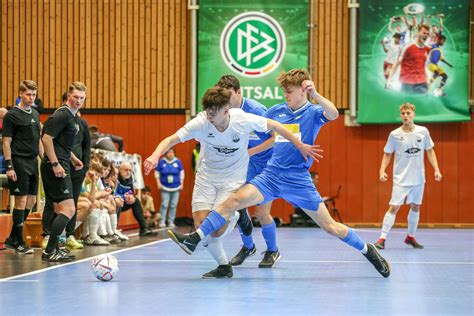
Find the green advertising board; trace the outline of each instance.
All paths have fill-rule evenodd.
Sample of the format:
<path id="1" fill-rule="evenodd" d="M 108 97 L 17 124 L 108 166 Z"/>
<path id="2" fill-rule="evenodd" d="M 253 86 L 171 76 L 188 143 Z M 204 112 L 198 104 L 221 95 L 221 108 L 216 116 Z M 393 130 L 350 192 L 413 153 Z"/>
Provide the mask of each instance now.
<path id="1" fill-rule="evenodd" d="M 363 123 L 394 123 L 400 121 L 398 108 L 401 104 L 407 102 L 416 104 L 417 122 L 432 122 L 465 121 L 470 120 L 468 94 L 469 34 L 469 0 L 421 1 L 414 3 L 403 1 L 361 0 L 359 13 L 358 48 L 358 122 Z M 426 24 L 429 28 L 424 38 L 418 29 L 421 24 Z M 424 54 L 426 61 L 420 60 L 420 54 Z M 399 67 L 394 67 L 396 60 L 400 61 Z M 392 72 L 391 80 L 386 78 Z M 390 67 L 398 68 L 393 72 Z M 418 43 L 416 48 L 412 43 Z M 425 43 L 419 45 L 420 41 Z"/>
<path id="2" fill-rule="evenodd" d="M 308 34 L 308 0 L 286 1 L 282 0 L 238 1 L 210 0 L 199 0 L 198 53 L 198 98 L 197 102 L 201 108 L 200 101 L 206 90 L 215 85 L 222 75 L 232 74 L 240 80 L 243 96 L 254 99 L 269 107 L 284 101 L 282 90 L 277 86 L 276 78 L 279 73 L 294 68 L 307 68 Z"/>

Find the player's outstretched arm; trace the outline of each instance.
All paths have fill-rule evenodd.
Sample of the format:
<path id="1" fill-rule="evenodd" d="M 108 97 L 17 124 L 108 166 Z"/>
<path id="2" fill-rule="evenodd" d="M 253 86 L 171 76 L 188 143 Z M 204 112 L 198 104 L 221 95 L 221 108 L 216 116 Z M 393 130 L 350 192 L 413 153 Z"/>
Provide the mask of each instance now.
<path id="1" fill-rule="evenodd" d="M 275 134 L 276 133 L 272 132 L 272 136 L 260 144 L 256 146 L 249 149 L 248 150 L 249 157 L 259 153 L 264 151 L 274 146 L 275 138 Z"/>
<path id="2" fill-rule="evenodd" d="M 169 136 L 160 142 L 153 153 L 145 160 L 143 164 L 145 173 L 145 175 L 148 175 L 151 171 L 155 169 L 161 156 L 172 147 L 179 143 L 180 141 L 179 137 L 175 134 L 174 134 L 170 136 Z"/>
<path id="3" fill-rule="evenodd" d="M 274 120 L 268 119 L 267 125 L 268 129 L 272 130 L 276 132 L 294 144 L 301 153 L 307 162 L 309 156 L 318 162 L 321 157 L 323 156 L 318 153 L 323 152 L 319 145 L 312 145 L 304 144 L 280 123 Z"/>
<path id="4" fill-rule="evenodd" d="M 434 170 L 434 174 L 436 182 L 437 181 L 441 181 L 442 177 L 442 175 L 439 168 L 435 152 L 433 148 L 426 150 L 428 159 Z"/>

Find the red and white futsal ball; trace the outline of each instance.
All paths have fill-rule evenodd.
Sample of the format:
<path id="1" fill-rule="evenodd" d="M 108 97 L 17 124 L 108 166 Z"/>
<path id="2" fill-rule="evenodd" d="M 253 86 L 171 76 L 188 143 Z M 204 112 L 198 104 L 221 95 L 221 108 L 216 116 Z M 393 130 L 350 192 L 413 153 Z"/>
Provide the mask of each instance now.
<path id="1" fill-rule="evenodd" d="M 115 278 L 119 270 L 119 266 L 118 261 L 114 256 L 109 254 L 105 254 L 94 258 L 91 265 L 93 272 L 94 276 L 99 280 L 104 281 L 109 281 Z"/>

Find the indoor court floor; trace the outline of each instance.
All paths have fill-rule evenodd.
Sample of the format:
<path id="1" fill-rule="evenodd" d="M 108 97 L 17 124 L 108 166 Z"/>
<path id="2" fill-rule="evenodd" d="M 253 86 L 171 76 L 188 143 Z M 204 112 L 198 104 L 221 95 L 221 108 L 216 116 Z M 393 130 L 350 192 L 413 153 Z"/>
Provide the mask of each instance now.
<path id="1" fill-rule="evenodd" d="M 273 269 L 259 269 L 257 266 L 265 249 L 260 229 L 255 228 L 257 255 L 248 259 L 242 266 L 235 267 L 233 279 L 203 280 L 201 275 L 217 266 L 202 247 L 190 257 L 168 238 L 151 239 L 146 243 L 114 251 L 121 268 L 115 280 L 106 283 L 96 280 L 92 274 L 89 257 L 71 263 L 51 266 L 43 269 L 0 279 L 0 315 L 8 315 L 229 315 L 474 315 L 474 229 L 426 229 L 417 231 L 417 239 L 426 246 L 423 250 L 413 249 L 403 244 L 406 229 L 393 229 L 381 254 L 390 262 L 392 275 L 386 279 L 380 276 L 361 254 L 319 229 L 311 228 L 278 228 L 277 236 L 282 258 Z M 235 230 L 224 242 L 229 258 L 240 249 L 239 231 Z M 378 229 L 357 229 L 363 239 L 372 242 L 378 238 Z M 0 252 L 0 265 L 12 265 L 5 252 Z M 30 261 L 41 261 L 39 249 Z"/>

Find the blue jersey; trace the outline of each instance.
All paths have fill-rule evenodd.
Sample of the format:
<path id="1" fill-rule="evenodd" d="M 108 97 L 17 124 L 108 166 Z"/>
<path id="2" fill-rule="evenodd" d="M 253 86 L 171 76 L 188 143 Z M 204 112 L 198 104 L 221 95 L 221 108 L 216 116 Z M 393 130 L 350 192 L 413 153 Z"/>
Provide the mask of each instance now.
<path id="1" fill-rule="evenodd" d="M 324 109 L 319 105 L 311 104 L 309 101 L 304 105 L 294 112 L 286 103 L 279 104 L 274 106 L 267 111 L 265 116 L 281 123 L 305 144 L 313 145 L 321 127 L 330 120 L 323 116 Z M 305 160 L 297 148 L 291 143 L 282 137 L 277 135 L 275 143 L 273 154 L 267 166 L 271 168 L 286 169 L 309 169 L 313 161 L 312 159 Z"/>
<path id="2" fill-rule="evenodd" d="M 181 185 L 180 173 L 183 169 L 182 163 L 179 159 L 175 157 L 171 162 L 166 159 L 161 159 L 155 169 L 157 171 L 160 173 L 160 182 L 166 192 L 168 190 L 172 191 L 180 187 Z"/>
<path id="3" fill-rule="evenodd" d="M 434 44 L 432 47 L 430 54 L 430 63 L 434 64 L 438 64 L 439 61 L 444 59 L 443 58 L 441 48 L 438 44 Z"/>
<path id="4" fill-rule="evenodd" d="M 254 114 L 260 116 L 264 116 L 267 110 L 265 106 L 258 102 L 252 99 L 244 98 L 243 99 L 241 108 L 244 112 Z M 249 141 L 248 148 L 252 148 L 259 145 L 271 137 L 270 133 L 254 132 L 249 136 Z M 250 157 L 250 162 L 257 162 L 266 163 L 272 155 L 273 149 L 271 148 Z"/>

